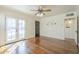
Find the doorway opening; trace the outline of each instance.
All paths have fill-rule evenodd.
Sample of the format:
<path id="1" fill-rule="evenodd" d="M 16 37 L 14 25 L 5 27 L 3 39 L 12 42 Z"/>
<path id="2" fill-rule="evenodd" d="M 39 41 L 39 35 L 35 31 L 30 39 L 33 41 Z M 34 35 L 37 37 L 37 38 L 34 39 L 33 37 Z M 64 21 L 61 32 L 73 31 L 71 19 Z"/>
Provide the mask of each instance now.
<path id="1" fill-rule="evenodd" d="M 35 21 L 35 37 L 40 37 L 40 22 L 39 21 Z"/>

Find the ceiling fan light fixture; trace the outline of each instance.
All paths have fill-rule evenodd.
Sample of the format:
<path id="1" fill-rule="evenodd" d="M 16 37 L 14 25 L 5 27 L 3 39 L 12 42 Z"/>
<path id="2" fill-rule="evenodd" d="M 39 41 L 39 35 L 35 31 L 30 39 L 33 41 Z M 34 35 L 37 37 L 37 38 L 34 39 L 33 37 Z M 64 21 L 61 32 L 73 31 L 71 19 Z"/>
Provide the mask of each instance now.
<path id="1" fill-rule="evenodd" d="M 42 17 L 44 14 L 45 13 L 37 13 L 36 16 Z"/>

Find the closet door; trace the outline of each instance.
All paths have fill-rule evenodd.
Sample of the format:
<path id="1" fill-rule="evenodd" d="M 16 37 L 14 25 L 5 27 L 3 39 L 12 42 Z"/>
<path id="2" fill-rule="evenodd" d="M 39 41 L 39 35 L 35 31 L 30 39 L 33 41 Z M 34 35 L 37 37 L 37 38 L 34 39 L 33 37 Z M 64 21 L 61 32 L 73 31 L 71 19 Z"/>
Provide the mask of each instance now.
<path id="1" fill-rule="evenodd" d="M 25 21 L 20 19 L 19 21 L 18 19 L 18 35 L 19 39 L 24 39 L 25 37 Z"/>
<path id="2" fill-rule="evenodd" d="M 17 34 L 16 30 L 16 26 L 17 28 L 16 23 L 16 19 L 15 18 L 7 17 L 6 18 L 6 36 L 7 40 L 5 41 L 11 41 L 16 39 L 16 32 Z"/>

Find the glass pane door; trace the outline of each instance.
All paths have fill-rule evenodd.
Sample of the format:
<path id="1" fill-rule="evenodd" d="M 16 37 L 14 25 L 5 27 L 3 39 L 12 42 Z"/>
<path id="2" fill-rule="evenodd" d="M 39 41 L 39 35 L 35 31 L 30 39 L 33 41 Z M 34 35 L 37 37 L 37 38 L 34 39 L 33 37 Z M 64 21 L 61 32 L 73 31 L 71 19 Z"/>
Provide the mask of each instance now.
<path id="1" fill-rule="evenodd" d="M 8 17 L 6 17 L 6 33 L 7 41 L 15 40 L 16 38 L 16 19 Z"/>
<path id="2" fill-rule="evenodd" d="M 19 33 L 19 39 L 24 39 L 25 35 L 25 21 L 24 20 L 20 20 L 18 21 L 19 25 L 19 30 L 18 28 L 19 32 L 18 35 Z"/>

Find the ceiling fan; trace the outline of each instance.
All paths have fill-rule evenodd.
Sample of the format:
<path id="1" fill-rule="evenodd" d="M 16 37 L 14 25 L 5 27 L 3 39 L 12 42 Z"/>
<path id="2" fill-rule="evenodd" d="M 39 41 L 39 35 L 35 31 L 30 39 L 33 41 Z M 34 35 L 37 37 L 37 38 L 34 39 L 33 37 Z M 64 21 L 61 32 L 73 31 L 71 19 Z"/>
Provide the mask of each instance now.
<path id="1" fill-rule="evenodd" d="M 52 10 L 50 9 L 45 8 L 45 9 L 41 6 L 39 6 L 39 8 L 35 10 L 33 8 L 32 11 L 36 11 L 38 12 L 34 14 L 37 16 L 41 16 L 45 15 L 45 12 L 50 12 Z"/>

